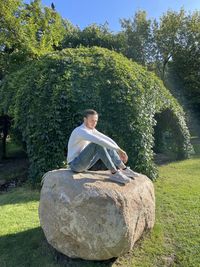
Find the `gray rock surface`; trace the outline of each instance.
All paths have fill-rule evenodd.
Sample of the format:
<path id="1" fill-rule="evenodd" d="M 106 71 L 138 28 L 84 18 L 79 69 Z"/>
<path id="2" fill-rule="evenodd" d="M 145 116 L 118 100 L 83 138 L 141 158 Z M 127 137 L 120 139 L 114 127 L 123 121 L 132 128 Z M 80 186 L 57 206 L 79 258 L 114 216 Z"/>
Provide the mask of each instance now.
<path id="1" fill-rule="evenodd" d="M 74 258 L 79 258 L 91 260 L 103 260 L 119 256 L 127 252 L 133 248 L 135 242 L 142 236 L 143 232 L 153 227 L 155 219 L 155 200 L 153 183 L 146 176 L 141 175 L 134 180 L 127 184 L 123 185 L 113 182 L 108 179 L 109 175 L 109 171 L 90 171 L 82 173 L 73 173 L 72 171 L 64 169 L 47 172 L 44 177 L 40 200 L 39 211 L 40 222 L 47 240 L 55 249 L 68 256 Z"/>

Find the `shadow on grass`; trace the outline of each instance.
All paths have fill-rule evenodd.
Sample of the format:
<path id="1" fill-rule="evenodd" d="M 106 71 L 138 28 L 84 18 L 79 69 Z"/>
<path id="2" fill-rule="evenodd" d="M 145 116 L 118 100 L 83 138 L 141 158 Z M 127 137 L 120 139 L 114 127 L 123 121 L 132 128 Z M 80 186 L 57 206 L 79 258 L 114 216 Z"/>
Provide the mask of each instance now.
<path id="1" fill-rule="evenodd" d="M 23 267 L 48 266 L 55 267 L 53 266 L 74 267 L 111 267 L 115 259 L 104 261 L 89 261 L 78 259 L 72 259 L 58 252 L 52 247 L 48 244 L 41 228 L 40 227 L 32 229 L 26 231 L 14 234 L 2 236 L 0 238 L 0 267 L 14 267 L 18 266 Z"/>
<path id="2" fill-rule="evenodd" d="M 40 194 L 39 190 L 32 190 L 29 188 L 24 187 L 20 187 L 18 188 L 14 188 L 10 191 L 6 192 L 0 192 L 0 206 L 14 204 L 20 204 L 29 202 L 34 201 L 39 201 Z"/>

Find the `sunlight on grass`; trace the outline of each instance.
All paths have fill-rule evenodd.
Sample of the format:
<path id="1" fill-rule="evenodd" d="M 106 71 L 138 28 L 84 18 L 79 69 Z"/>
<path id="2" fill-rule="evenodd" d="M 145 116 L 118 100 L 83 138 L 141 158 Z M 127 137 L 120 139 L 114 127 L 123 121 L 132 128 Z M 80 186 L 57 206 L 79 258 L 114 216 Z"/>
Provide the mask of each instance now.
<path id="1" fill-rule="evenodd" d="M 1 206 L 0 223 L 1 226 L 0 231 L 0 235 L 2 236 L 8 234 L 17 233 L 26 230 L 38 227 L 39 225 L 39 221 L 37 213 L 38 206 L 38 202 L 28 202 L 30 203 L 22 204 L 6 205 L 2 207 Z"/>
<path id="2" fill-rule="evenodd" d="M 1 227 L 0 230 L 0 236 L 21 232 L 30 229 L 35 228 L 39 226 L 39 220 L 37 211 L 39 202 L 38 201 L 39 197 L 39 193 L 25 189 L 19 188 L 21 189 L 16 189 L 9 193 L 10 194 L 5 194 L 1 195 L 0 200 L 0 206 L 1 210 L 0 217 L 0 223 Z M 37 201 L 34 199 L 37 198 Z"/>

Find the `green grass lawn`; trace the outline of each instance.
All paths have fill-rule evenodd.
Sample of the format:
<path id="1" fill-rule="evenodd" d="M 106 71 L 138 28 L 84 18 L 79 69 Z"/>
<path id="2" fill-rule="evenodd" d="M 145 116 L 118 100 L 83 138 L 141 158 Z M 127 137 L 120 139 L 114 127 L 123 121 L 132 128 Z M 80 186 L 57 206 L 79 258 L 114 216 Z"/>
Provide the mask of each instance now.
<path id="1" fill-rule="evenodd" d="M 117 267 L 161 267 L 165 266 L 196 267 L 200 266 L 200 162 L 200 158 L 192 159 L 173 163 L 159 167 L 160 177 L 154 184 L 156 197 L 156 223 L 154 229 L 136 244 L 135 248 L 130 252 L 114 261 L 100 262 L 94 262 L 75 260 L 71 260 L 60 255 L 48 245 L 39 224 L 38 211 L 39 192 L 26 186 L 15 189 L 9 192 L 0 194 L 0 267 L 18 267 L 33 266 L 52 267 L 57 266 L 86 267 L 106 267 L 110 266 Z"/>

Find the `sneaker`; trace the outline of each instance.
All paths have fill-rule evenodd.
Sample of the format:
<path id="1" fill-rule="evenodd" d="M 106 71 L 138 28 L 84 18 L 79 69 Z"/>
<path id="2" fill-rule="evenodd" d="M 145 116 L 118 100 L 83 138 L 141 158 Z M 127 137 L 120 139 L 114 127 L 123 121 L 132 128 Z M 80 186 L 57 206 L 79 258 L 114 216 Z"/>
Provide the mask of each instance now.
<path id="1" fill-rule="evenodd" d="M 110 180 L 120 183 L 125 184 L 131 182 L 131 179 L 129 178 L 120 171 L 119 170 L 115 173 L 110 175 L 109 178 Z"/>
<path id="2" fill-rule="evenodd" d="M 134 171 L 130 169 L 130 167 L 125 168 L 127 169 L 121 170 L 122 173 L 128 177 L 129 177 L 133 179 L 135 178 L 133 177 L 138 177 L 140 174 L 136 172 L 134 172 Z"/>

